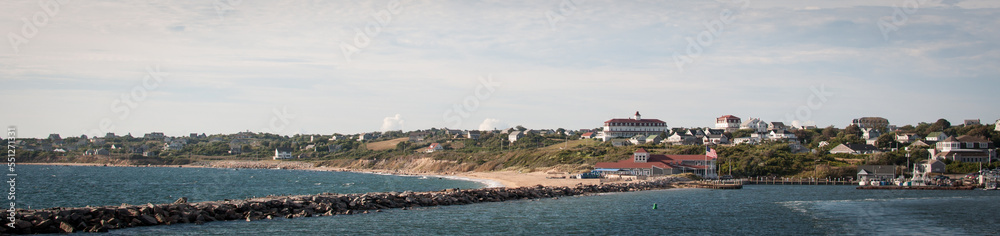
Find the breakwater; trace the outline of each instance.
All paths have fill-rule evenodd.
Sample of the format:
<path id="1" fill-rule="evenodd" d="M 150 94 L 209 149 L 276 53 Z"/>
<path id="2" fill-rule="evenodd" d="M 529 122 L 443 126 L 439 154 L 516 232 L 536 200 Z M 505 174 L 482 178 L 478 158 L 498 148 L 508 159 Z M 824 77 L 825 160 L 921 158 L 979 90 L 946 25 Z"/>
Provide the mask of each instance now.
<path id="1" fill-rule="evenodd" d="M 416 207 L 460 205 L 487 202 L 493 202 L 574 196 L 590 194 L 652 190 L 674 188 L 676 182 L 671 179 L 645 182 L 608 184 L 600 185 L 580 185 L 573 187 L 548 187 L 542 186 L 513 188 L 453 189 L 431 192 L 398 192 L 355 194 L 344 194 L 326 193 L 314 195 L 284 196 L 273 196 L 240 200 L 230 200 L 190 203 L 183 198 L 172 204 L 150 204 L 138 206 L 115 206 L 72 208 L 55 208 L 36 210 L 17 209 L 15 220 L 10 227 L 3 227 L 0 233 L 7 234 L 57 233 L 70 232 L 99 232 L 130 227 L 192 223 L 198 224 L 215 221 L 225 221 L 242 220 L 251 221 L 278 218 L 290 218 L 357 214 L 388 209 L 406 209 Z"/>

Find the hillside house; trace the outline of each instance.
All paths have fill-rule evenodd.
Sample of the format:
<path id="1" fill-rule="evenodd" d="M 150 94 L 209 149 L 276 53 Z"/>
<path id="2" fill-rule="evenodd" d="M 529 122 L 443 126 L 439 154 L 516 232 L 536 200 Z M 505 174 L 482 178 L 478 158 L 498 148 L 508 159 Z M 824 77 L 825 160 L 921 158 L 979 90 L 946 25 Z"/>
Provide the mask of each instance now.
<path id="1" fill-rule="evenodd" d="M 786 130 L 789 128 L 782 122 L 770 122 L 769 125 L 768 129 L 769 131 L 780 130 Z"/>
<path id="2" fill-rule="evenodd" d="M 769 140 L 780 141 L 795 141 L 797 140 L 797 136 L 793 133 L 786 130 L 773 130 L 768 134 L 768 138 Z"/>
<path id="3" fill-rule="evenodd" d="M 683 133 L 675 133 L 667 138 L 665 142 L 672 145 L 701 145 L 704 139 L 697 138 L 694 136 Z"/>
<path id="4" fill-rule="evenodd" d="M 748 129 L 753 130 L 757 133 L 765 133 L 768 131 L 769 125 L 768 123 L 763 121 L 758 118 L 750 118 L 750 119 L 746 121 L 740 125 L 740 129 Z"/>
<path id="5" fill-rule="evenodd" d="M 709 134 L 711 135 L 706 135 L 702 140 L 703 144 L 709 144 L 716 145 L 725 144 L 729 144 L 728 136 L 727 138 L 726 136 L 721 134 L 717 135 L 713 134 Z"/>
<path id="6" fill-rule="evenodd" d="M 715 128 L 724 130 L 727 132 L 733 132 L 741 128 L 742 123 L 741 118 L 731 115 L 726 115 L 720 117 L 716 119 L 716 123 Z"/>
<path id="7" fill-rule="evenodd" d="M 161 132 L 153 132 L 145 134 L 143 138 L 149 140 L 163 140 L 166 136 Z"/>
<path id="8" fill-rule="evenodd" d="M 857 155 L 864 154 L 869 154 L 880 153 L 879 149 L 872 145 L 868 144 L 854 144 L 849 143 L 845 144 L 841 144 L 837 146 L 830 150 L 830 154 L 853 154 Z"/>
<path id="9" fill-rule="evenodd" d="M 433 143 L 424 151 L 427 153 L 431 153 L 445 149 L 438 143 Z"/>
<path id="10" fill-rule="evenodd" d="M 669 132 L 666 122 L 656 119 L 642 119 L 638 110 L 633 118 L 618 118 L 609 120 L 604 122 L 604 126 L 601 137 L 604 142 L 615 138 L 630 138 L 636 135 L 651 135 Z"/>
<path id="11" fill-rule="evenodd" d="M 429 132 L 412 132 L 414 133 L 410 133 L 408 139 L 409 142 L 421 142 L 425 140 L 430 134 Z"/>
<path id="12" fill-rule="evenodd" d="M 292 151 L 291 149 L 283 148 L 275 148 L 275 153 L 273 157 L 273 160 L 289 159 L 293 159 L 295 157 L 292 155 Z"/>
<path id="13" fill-rule="evenodd" d="M 900 143 L 911 143 L 920 140 L 920 136 L 915 133 L 899 133 L 895 135 L 895 140 Z"/>
<path id="14" fill-rule="evenodd" d="M 629 141 L 631 143 L 634 145 L 638 145 L 645 144 L 646 142 L 646 137 L 647 136 L 639 134 L 641 135 L 637 135 L 630 138 Z"/>
<path id="15" fill-rule="evenodd" d="M 925 139 L 927 141 L 933 142 L 937 142 L 945 140 L 949 136 L 941 132 L 930 132 Z"/>
<path id="16" fill-rule="evenodd" d="M 512 131 L 508 136 L 509 143 L 510 142 L 515 142 L 519 139 L 524 137 L 524 132 L 520 131 Z"/>
<path id="17" fill-rule="evenodd" d="M 953 137 L 949 137 L 944 140 L 937 143 L 934 149 L 928 150 L 935 159 L 942 160 L 948 160 L 966 162 L 972 162 L 989 163 L 997 159 L 997 154 L 993 142 L 982 137 L 965 135 L 957 138 Z"/>

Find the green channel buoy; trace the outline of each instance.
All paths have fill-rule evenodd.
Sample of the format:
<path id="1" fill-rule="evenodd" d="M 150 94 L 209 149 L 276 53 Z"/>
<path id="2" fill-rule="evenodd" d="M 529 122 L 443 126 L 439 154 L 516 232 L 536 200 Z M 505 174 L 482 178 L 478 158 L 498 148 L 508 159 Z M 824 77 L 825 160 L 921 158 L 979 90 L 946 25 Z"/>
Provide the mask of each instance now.
<path id="1" fill-rule="evenodd" d="M 653 206 L 653 208 L 654 210 L 658 209 L 658 204 L 654 203 Z"/>

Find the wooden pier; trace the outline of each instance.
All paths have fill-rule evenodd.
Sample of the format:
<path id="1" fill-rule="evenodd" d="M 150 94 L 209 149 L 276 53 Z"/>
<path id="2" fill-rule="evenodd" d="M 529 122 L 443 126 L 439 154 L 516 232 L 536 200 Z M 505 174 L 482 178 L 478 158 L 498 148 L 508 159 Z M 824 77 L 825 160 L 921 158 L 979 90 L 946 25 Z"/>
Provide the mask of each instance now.
<path id="1" fill-rule="evenodd" d="M 722 181 L 700 181 L 696 182 L 691 182 L 686 185 L 686 187 L 699 188 L 711 189 L 730 190 L 737 190 L 743 188 L 743 184 L 737 182 L 729 181 L 724 182 Z"/>
<path id="2" fill-rule="evenodd" d="M 744 179 L 738 180 L 741 184 L 752 185 L 858 185 L 858 181 L 848 180 L 841 180 L 819 179 Z"/>

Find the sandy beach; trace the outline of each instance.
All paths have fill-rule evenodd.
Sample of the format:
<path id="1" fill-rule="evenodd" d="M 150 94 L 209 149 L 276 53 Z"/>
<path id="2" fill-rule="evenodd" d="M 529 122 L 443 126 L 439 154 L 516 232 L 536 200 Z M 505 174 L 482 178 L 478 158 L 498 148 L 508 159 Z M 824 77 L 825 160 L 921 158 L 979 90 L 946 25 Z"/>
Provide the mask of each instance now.
<path id="1" fill-rule="evenodd" d="M 74 166 L 107 166 L 130 167 L 158 167 L 191 168 L 266 168 L 295 169 L 303 170 L 348 172 L 413 176 L 419 176 L 440 177 L 480 182 L 489 187 L 520 187 L 541 185 L 546 186 L 575 186 L 579 184 L 590 185 L 600 184 L 599 179 L 582 179 L 560 178 L 568 176 L 563 174 L 550 174 L 543 172 L 524 173 L 513 171 L 481 172 L 450 172 L 446 173 L 424 172 L 414 172 L 399 170 L 359 169 L 352 169 L 329 167 L 314 167 L 305 163 L 297 162 L 263 161 L 220 161 L 207 164 L 203 163 L 191 165 L 115 165 L 96 163 L 18 163 L 22 165 L 51 165 Z"/>

